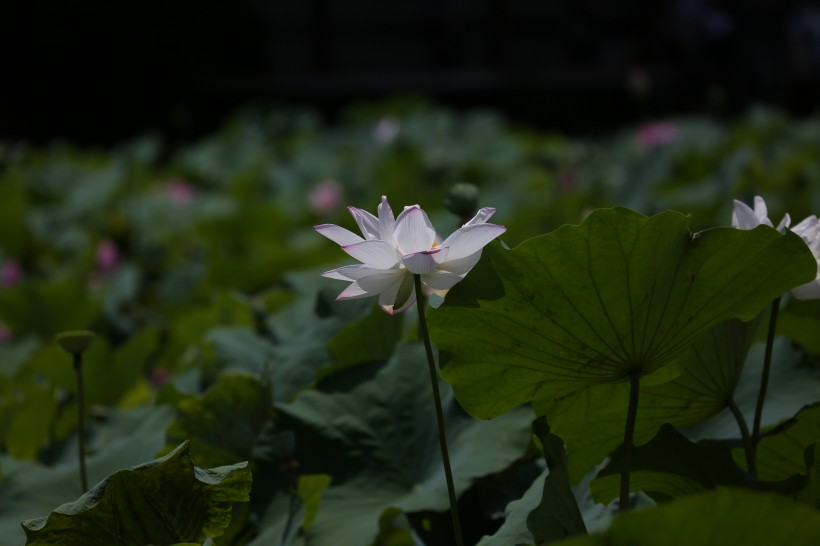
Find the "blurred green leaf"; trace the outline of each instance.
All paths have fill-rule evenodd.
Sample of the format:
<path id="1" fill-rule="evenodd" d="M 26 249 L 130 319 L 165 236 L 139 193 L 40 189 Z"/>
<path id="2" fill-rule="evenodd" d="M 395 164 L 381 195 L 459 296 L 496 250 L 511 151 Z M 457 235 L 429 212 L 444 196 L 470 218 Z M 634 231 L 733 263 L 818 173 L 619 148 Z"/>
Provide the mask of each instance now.
<path id="1" fill-rule="evenodd" d="M 308 530 L 313 523 L 320 508 L 322 493 L 333 480 L 329 475 L 322 474 L 316 475 L 303 475 L 299 477 L 297 491 L 299 497 L 304 507 L 304 518 L 301 525 L 304 530 Z"/>
<path id="2" fill-rule="evenodd" d="M 333 484 L 325 490 L 320 511 L 306 536 L 308 545 L 339 544 L 368 544 L 377 536 L 379 519 L 388 508 L 399 508 L 405 512 L 426 510 L 445 511 L 449 506 L 438 446 L 431 391 L 426 371 L 424 350 L 420 343 L 402 343 L 388 363 L 373 379 L 346 392 L 323 393 L 315 390 L 305 391 L 291 403 L 279 405 L 280 427 L 293 431 L 296 438 L 296 457 L 302 471 L 309 474 L 323 472 L 332 476 Z M 476 421 L 463 414 L 448 391 L 444 389 L 445 415 L 456 489 L 461 494 L 474 479 L 502 470 L 523 455 L 530 442 L 530 413 L 522 409 L 490 421 Z"/>
<path id="3" fill-rule="evenodd" d="M 217 383 L 211 387 L 201 396 L 182 399 L 177 404 L 177 418 L 166 432 L 169 442 L 173 444 L 190 440 L 190 449 L 198 463 L 207 466 L 223 465 L 238 459 L 250 459 L 253 447 L 262 428 L 272 417 L 270 387 L 251 375 L 221 375 Z"/>

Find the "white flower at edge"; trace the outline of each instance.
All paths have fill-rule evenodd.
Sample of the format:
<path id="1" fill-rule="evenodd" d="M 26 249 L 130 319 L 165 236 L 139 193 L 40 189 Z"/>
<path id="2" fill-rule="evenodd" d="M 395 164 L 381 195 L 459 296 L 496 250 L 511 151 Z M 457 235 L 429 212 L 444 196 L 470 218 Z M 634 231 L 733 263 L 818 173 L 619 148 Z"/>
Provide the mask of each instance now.
<path id="1" fill-rule="evenodd" d="M 732 216 L 732 226 L 738 229 L 746 230 L 751 229 L 763 224 L 774 227 L 768 216 L 767 206 L 763 198 L 759 196 L 754 196 L 754 210 L 739 200 L 734 200 L 734 208 Z M 791 220 L 789 214 L 786 214 L 777 227 L 778 231 L 782 231 L 790 226 Z"/>
<path id="2" fill-rule="evenodd" d="M 818 263 L 818 272 L 815 280 L 792 289 L 791 292 L 794 297 L 801 300 L 820 299 L 820 220 L 816 215 L 811 215 L 790 229 L 802 238 L 809 248 Z M 739 229 L 753 229 L 762 224 L 774 227 L 768 216 L 767 207 L 762 197 L 755 196 L 753 210 L 741 201 L 735 200 L 732 218 L 732 226 Z M 787 213 L 776 228 L 781 232 L 790 227 L 791 219 Z"/>
<path id="3" fill-rule="evenodd" d="M 398 217 L 394 216 L 386 197 L 382 196 L 377 217 L 366 211 L 353 207 L 348 208 L 362 232 L 362 237 L 338 225 L 326 224 L 315 226 L 316 231 L 340 245 L 343 250 L 362 263 L 342 267 L 322 273 L 326 277 L 352 283 L 336 298 L 339 300 L 378 296 L 380 306 L 389 314 L 399 313 L 409 308 L 415 301 L 413 274 L 420 274 L 423 285 L 435 291 L 447 290 L 463 279 L 477 262 L 485 245 L 506 231 L 506 227 L 487 223 L 496 210 L 492 208 L 481 208 L 475 217 L 441 242 L 426 213 L 417 205 L 405 207 Z"/>
<path id="4" fill-rule="evenodd" d="M 820 220 L 816 215 L 811 215 L 793 227 L 792 231 L 803 238 L 818 263 L 818 272 L 815 280 L 795 288 L 790 291 L 797 299 L 805 300 L 820 299 Z"/>

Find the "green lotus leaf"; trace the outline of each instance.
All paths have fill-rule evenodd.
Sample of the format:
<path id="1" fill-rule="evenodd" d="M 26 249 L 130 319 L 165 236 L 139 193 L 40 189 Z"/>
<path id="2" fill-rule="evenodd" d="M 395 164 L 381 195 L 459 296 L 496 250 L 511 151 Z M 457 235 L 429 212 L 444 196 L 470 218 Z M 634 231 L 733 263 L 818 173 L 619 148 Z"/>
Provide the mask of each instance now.
<path id="1" fill-rule="evenodd" d="M 730 318 L 750 320 L 784 291 L 815 278 L 817 264 L 801 238 L 789 232 L 783 235 L 765 225 L 748 231 L 720 227 L 692 235 L 688 217 L 671 210 L 648 218 L 625 208 L 595 210 L 580 226 L 565 226 L 552 233 L 528 240 L 510 252 L 490 244 L 476 269 L 451 291 L 442 307 L 430 314 L 432 334 L 443 354 L 442 376 L 452 384 L 460 402 L 474 415 L 486 418 L 498 415 L 516 406 L 540 398 L 559 398 L 590 385 L 611 384 L 627 380 L 632 374 L 647 375 L 667 365 L 715 325 Z"/>
<path id="2" fill-rule="evenodd" d="M 560 544 L 567 546 L 593 546 L 616 545 L 647 546 L 686 546 L 694 544 L 706 546 L 720 546 L 730 544 L 749 546 L 768 546 L 772 544 L 787 544 L 791 546 L 813 546 L 820 535 L 820 513 L 779 495 L 724 488 L 694 495 L 651 509 L 630 512 L 614 518 L 611 525 L 605 532 L 568 540 Z"/>
<path id="3" fill-rule="evenodd" d="M 195 467 L 190 457 L 189 446 L 186 442 L 164 457 L 136 467 L 116 472 L 99 483 L 77 500 L 58 507 L 47 517 L 22 522 L 29 546 L 73 546 L 79 544 L 90 546 L 143 546 L 147 544 L 201 543 L 204 539 L 220 536 L 230 522 L 232 502 L 248 501 L 251 484 L 251 473 L 246 462 L 205 470 Z"/>

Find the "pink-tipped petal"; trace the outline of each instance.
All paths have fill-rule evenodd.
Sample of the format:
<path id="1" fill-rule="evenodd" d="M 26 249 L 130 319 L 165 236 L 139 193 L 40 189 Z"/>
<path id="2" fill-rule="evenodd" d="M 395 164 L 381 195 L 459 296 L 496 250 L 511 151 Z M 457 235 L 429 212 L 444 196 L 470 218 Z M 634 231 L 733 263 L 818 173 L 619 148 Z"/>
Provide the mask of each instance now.
<path id="1" fill-rule="evenodd" d="M 369 240 L 347 246 L 341 248 L 350 255 L 367 265 L 379 269 L 387 269 L 396 266 L 399 262 L 400 256 L 394 246 L 384 241 L 378 240 Z"/>
<path id="2" fill-rule="evenodd" d="M 441 245 L 449 247 L 449 251 L 448 260 L 455 260 L 466 257 L 480 250 L 490 242 L 506 231 L 506 227 L 493 224 L 472 224 L 474 225 L 465 226 L 457 230 L 444 241 Z"/>
<path id="3" fill-rule="evenodd" d="M 351 214 L 359 227 L 365 240 L 370 240 L 379 239 L 379 221 L 374 215 L 360 208 L 349 206 L 348 210 Z"/>
<path id="4" fill-rule="evenodd" d="M 402 256 L 402 262 L 410 273 L 417 274 L 426 274 L 435 270 L 440 261 L 435 258 L 439 254 L 446 254 L 446 249 L 440 248 L 406 255 Z"/>
<path id="5" fill-rule="evenodd" d="M 464 225 L 465 226 L 480 224 L 486 223 L 496 212 L 495 208 L 486 207 L 480 209 L 475 216 Z"/>
<path id="6" fill-rule="evenodd" d="M 346 246 L 365 241 L 363 238 L 344 228 L 333 224 L 321 224 L 313 227 L 317 232 L 341 246 Z"/>
<path id="7" fill-rule="evenodd" d="M 394 234 L 396 243 L 403 254 L 411 254 L 431 249 L 436 237 L 436 233 L 427 215 L 418 205 L 405 208 L 396 220 L 396 225 Z"/>

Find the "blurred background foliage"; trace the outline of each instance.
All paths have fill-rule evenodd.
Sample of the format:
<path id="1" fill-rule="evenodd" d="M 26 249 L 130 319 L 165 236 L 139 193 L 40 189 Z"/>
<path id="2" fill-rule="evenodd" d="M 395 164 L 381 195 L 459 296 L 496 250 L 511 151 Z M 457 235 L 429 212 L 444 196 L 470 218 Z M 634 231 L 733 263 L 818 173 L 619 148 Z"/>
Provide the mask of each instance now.
<path id="1" fill-rule="evenodd" d="M 414 529 L 430 529 L 429 545 L 448 523 L 434 513 L 443 508 L 444 497 L 414 494 L 384 468 L 355 477 L 359 459 L 327 465 L 326 451 L 355 445 L 356 423 L 346 438 L 316 422 L 306 395 L 332 407 L 351 392 L 374 397 L 372 381 L 383 381 L 386 389 L 406 385 L 401 365 L 413 350 L 398 342 L 415 336 L 413 319 L 391 318 L 375 309 L 371 300 L 338 303 L 333 300 L 342 287 L 317 273 L 347 261 L 336 246 L 313 232 L 312 225 L 333 222 L 355 230 L 347 204 L 373 211 L 383 193 L 396 209 L 419 202 L 445 237 L 463 221 L 442 206 L 453 185 L 466 182 L 479 188 L 479 205 L 498 208 L 494 220 L 508 228 L 502 239 L 510 246 L 568 223 L 578 223 L 594 208 L 622 205 L 650 215 L 670 208 L 691 214 L 693 230 L 730 224 L 732 200 L 764 195 L 774 220 L 787 210 L 795 221 L 820 209 L 819 118 L 793 119 L 775 110 L 757 107 L 730 123 L 695 117 L 651 121 L 593 139 L 527 129 L 490 110 L 460 112 L 412 97 L 351 105 L 332 123 L 313 110 L 249 108 L 232 116 L 219 131 L 182 146 L 149 135 L 103 150 L 58 143 L 41 147 L 17 141 L 0 144 L 0 431 L 4 516 L 0 526 L 17 537 L 19 519 L 39 516 L 80 494 L 67 469 L 75 459 L 75 383 L 69 360 L 51 340 L 61 330 L 87 328 L 99 333 L 86 357 L 86 392 L 91 418 L 91 479 L 101 479 L 114 469 L 142 462 L 190 437 L 194 459 L 201 466 L 251 460 L 255 483 L 250 507 L 241 509 L 222 544 L 244 544 L 253 537 L 281 531 L 294 481 L 286 461 L 301 460 L 310 476 L 331 474 L 326 518 L 320 509 L 311 544 L 333 543 L 333 523 L 364 490 L 387 492 L 385 500 L 415 515 Z M 522 412 L 505 425 L 508 450 L 498 457 L 479 458 L 462 473 L 466 503 L 486 514 L 473 538 L 492 532 L 507 501 L 518 498 L 540 471 L 530 441 L 528 412 Z M 382 521 L 372 534 L 351 523 L 352 544 L 409 539 L 409 524 L 403 513 L 369 505 L 360 507 L 361 522 Z M 782 330 L 803 346 L 789 361 L 809 361 L 818 354 L 811 328 L 820 323 L 817 307 L 795 302 L 783 314 Z M 53 479 L 61 484 L 50 497 L 31 499 L 33 489 Z M 475 424 L 453 407 L 453 427 L 469 435 Z M 388 406 L 382 424 L 401 421 L 401 408 Z M 369 460 L 390 462 L 376 441 Z M 135 430 L 134 411 L 155 424 Z M 421 444 L 434 447 L 434 436 L 419 430 Z M 132 449 L 115 449 L 134 430 Z"/>

